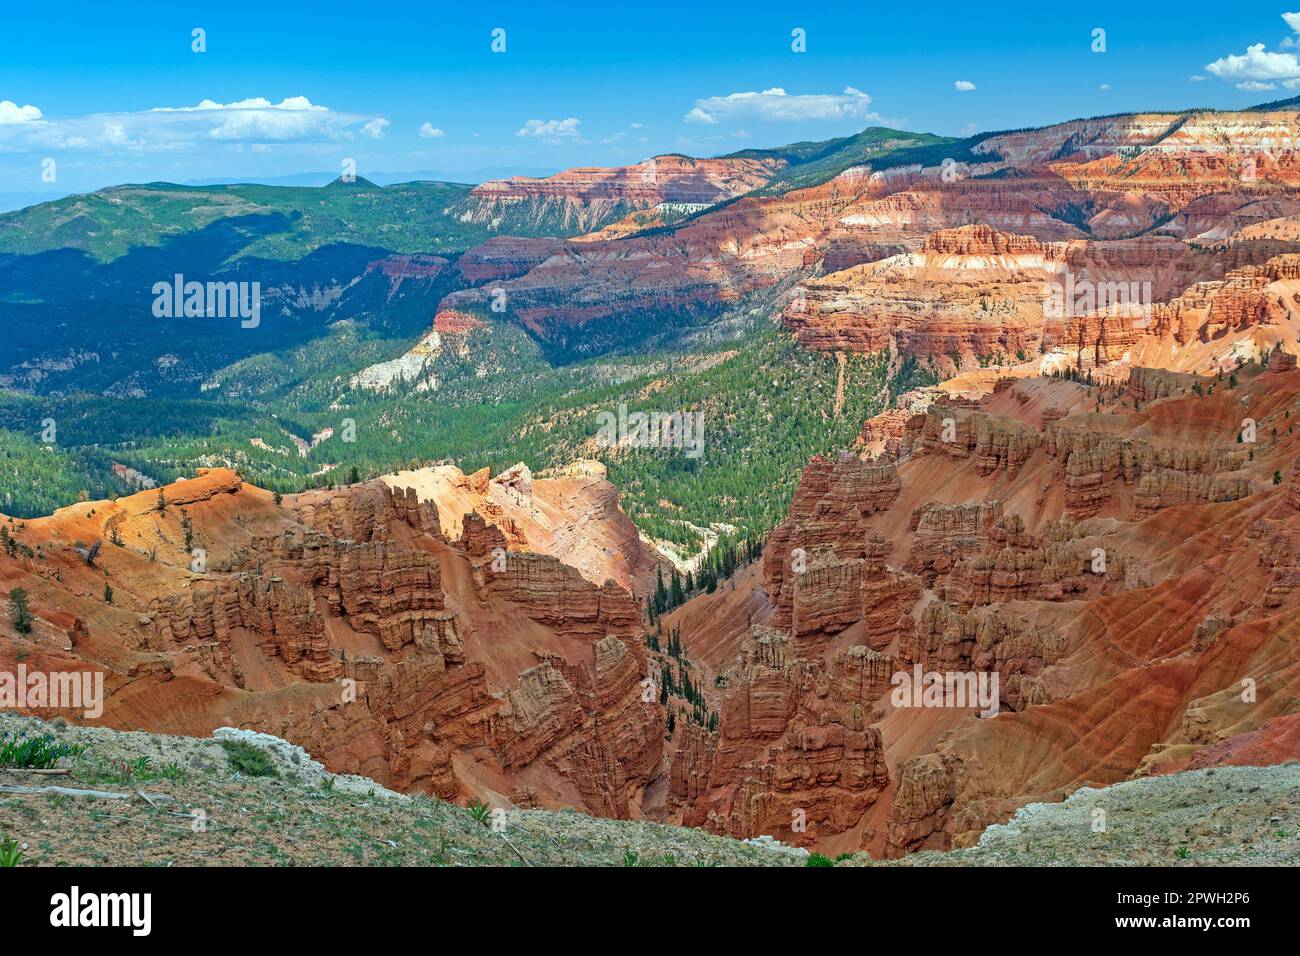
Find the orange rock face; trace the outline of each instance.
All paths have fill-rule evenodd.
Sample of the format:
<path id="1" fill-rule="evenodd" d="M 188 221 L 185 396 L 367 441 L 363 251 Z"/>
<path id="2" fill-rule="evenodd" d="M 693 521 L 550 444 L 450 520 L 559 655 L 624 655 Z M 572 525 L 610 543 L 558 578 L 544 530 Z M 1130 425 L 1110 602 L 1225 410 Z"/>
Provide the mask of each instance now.
<path id="1" fill-rule="evenodd" d="M 30 634 L 0 631 L 0 663 L 11 665 L 17 656 L 47 669 L 94 669 L 104 673 L 108 697 L 101 720 L 114 727 L 203 734 L 226 724 L 273 732 L 303 745 L 335 771 L 363 773 L 393 787 L 434 792 L 446 798 L 509 796 L 523 787 L 540 806 L 582 805 L 596 813 L 625 816 L 660 768 L 665 710 L 640 687 L 648 672 L 637 598 L 611 580 L 597 585 L 552 555 L 529 551 L 526 535 L 510 541 L 474 509 L 462 515 L 397 479 L 284 497 L 280 505 L 227 470 L 212 470 L 161 489 L 113 501 L 78 504 L 16 531 L 33 554 L 0 555 L 0 578 L 29 591 L 36 620 Z M 469 481 L 472 503 L 489 511 L 493 483 L 523 497 L 547 498 L 517 469 L 491 480 Z M 594 530 L 624 518 L 612 500 L 584 524 Z M 89 564 L 71 545 L 109 537 Z M 106 581 L 113 589 L 111 604 L 100 594 Z M 603 484 L 601 476 L 563 480 Z"/>
<path id="2" fill-rule="evenodd" d="M 889 782 L 880 732 L 863 717 L 881 688 L 884 669 L 857 654 L 835 659 L 827 669 L 791 656 L 783 636 L 760 628 L 747 644 L 741 661 L 729 672 L 718 734 L 702 746 L 713 754 L 701 759 L 698 739 L 690 739 L 680 796 L 699 794 L 687 803 L 683 821 L 739 837 L 768 834 L 806 845 L 818 831 L 838 832 L 855 826 Z"/>
<path id="3" fill-rule="evenodd" d="M 1295 759 L 1295 755 L 1300 752 L 1300 714 L 1293 713 L 1266 721 L 1257 728 L 1200 749 L 1187 762 L 1186 769 L 1199 769 L 1219 765 L 1250 766 L 1266 766 Z M 1173 766 L 1165 768 L 1165 772 L 1175 772 Z"/>
<path id="4" fill-rule="evenodd" d="M 767 539 L 762 578 L 741 578 L 769 601 L 735 657 L 724 602 L 701 597 L 670 617 L 717 679 L 721 719 L 716 735 L 695 731 L 671 750 L 671 805 L 685 822 L 745 837 L 761 831 L 833 852 L 864 848 L 880 856 L 965 845 L 1026 802 L 1060 799 L 1077 787 L 1224 761 L 1271 763 L 1300 757 L 1292 727 L 1296 706 L 1294 640 L 1300 633 L 1299 438 L 1286 426 L 1300 405 L 1300 379 L 1256 365 L 1238 368 L 1234 388 L 1214 376 L 1149 372 L 1132 385 L 1097 388 L 1057 379 L 1002 379 L 981 398 L 954 402 L 944 392 L 889 427 L 896 450 L 874 462 L 848 458 L 810 462 L 785 520 Z M 939 695 L 933 705 L 895 695 L 901 677 L 929 674 L 987 683 L 992 707 Z M 866 760 L 867 771 L 847 776 L 834 770 L 831 742 Z M 1255 442 L 1237 442 L 1243 407 L 1256 419 Z"/>
<path id="5" fill-rule="evenodd" d="M 1087 367 L 1119 361 L 1134 347 L 1150 353 L 1134 363 L 1189 371 L 1206 357 L 1181 350 L 1171 363 L 1171 334 L 1213 337 L 1217 327 L 1258 323 L 1269 310 L 1251 278 L 1206 315 L 1185 316 L 1195 305 L 1171 303 L 1196 282 L 1222 282 L 1229 271 L 1253 268 L 1292 247 L 1282 237 L 1300 211 L 1300 166 L 1291 150 L 1272 157 L 1266 146 L 1297 134 L 1296 112 L 1233 114 L 1146 114 L 1082 121 L 986 139 L 976 146 L 977 162 L 871 170 L 871 158 L 822 185 L 771 196 L 752 192 L 779 171 L 763 160 L 660 157 L 632 167 L 571 170 L 546 179 L 487 183 L 475 189 L 475 214 L 498 219 L 512 209 L 531 209 L 530 218 L 556 213 L 572 230 L 611 226 L 575 240 L 495 238 L 463 256 L 458 267 L 471 282 L 496 284 L 450 294 L 438 310 L 487 314 L 492 295 L 505 292 L 505 315 L 548 345 L 571 350 L 577 332 L 589 352 L 611 347 L 606 328 L 638 315 L 694 319 L 788 280 L 800 278 L 783 310 L 782 320 L 808 348 L 895 352 L 952 374 L 986 363 Z M 1093 316 L 1086 303 L 1058 315 L 1044 305 L 1052 287 L 1072 281 L 1104 290 L 1125 286 L 1141 304 L 1139 326 L 1132 315 Z M 702 206 L 725 199 L 735 200 L 664 228 L 660 206 Z"/>
<path id="6" fill-rule="evenodd" d="M 428 507 L 441 523 L 435 530 L 451 540 L 463 536 L 465 516 L 475 515 L 502 534 L 502 548 L 548 555 L 577 570 L 590 583 L 600 585 L 608 580 L 642 598 L 653 590 L 660 559 L 643 543 L 635 526 L 619 508 L 617 491 L 607 480 L 603 463 L 580 459 L 550 477 L 535 478 L 523 463 L 490 477 L 486 469 L 468 476 L 452 465 L 396 473 L 383 479 L 390 487 L 410 497 L 420 507 Z M 473 530 L 470 537 L 482 534 L 482 529 Z"/>
<path id="7" fill-rule="evenodd" d="M 511 214 L 535 221 L 555 221 L 561 231 L 589 231 L 632 210 L 652 208 L 662 204 L 709 205 L 735 197 L 765 184 L 786 164 L 781 160 L 742 158 L 697 159 L 672 154 L 657 156 L 632 166 L 606 168 L 588 167 L 569 169 L 543 179 L 523 176 L 485 182 L 471 190 L 465 215 L 470 221 L 485 222 Z"/>

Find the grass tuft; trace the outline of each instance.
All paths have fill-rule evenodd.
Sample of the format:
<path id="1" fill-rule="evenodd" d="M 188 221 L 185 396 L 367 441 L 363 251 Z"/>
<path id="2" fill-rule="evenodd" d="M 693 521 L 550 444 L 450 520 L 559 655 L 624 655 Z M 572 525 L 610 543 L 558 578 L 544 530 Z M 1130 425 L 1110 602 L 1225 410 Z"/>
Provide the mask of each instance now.
<path id="1" fill-rule="evenodd" d="M 0 868 L 15 867 L 19 865 L 24 854 L 24 849 L 12 838 L 6 838 L 0 841 Z"/>
<path id="2" fill-rule="evenodd" d="M 81 745 L 71 745 L 57 742 L 52 735 L 45 734 L 28 738 L 20 738 L 16 735 L 11 735 L 0 741 L 0 766 L 28 769 L 52 769 L 62 757 L 74 757 L 83 754 L 86 748 Z"/>

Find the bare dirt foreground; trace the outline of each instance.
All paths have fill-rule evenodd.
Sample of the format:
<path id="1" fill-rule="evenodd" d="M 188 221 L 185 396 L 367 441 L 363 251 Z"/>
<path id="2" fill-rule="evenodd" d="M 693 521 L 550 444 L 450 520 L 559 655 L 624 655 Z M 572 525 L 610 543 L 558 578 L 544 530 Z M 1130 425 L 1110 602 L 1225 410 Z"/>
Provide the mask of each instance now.
<path id="1" fill-rule="evenodd" d="M 0 768 L 0 844 L 13 839 L 22 850 L 18 866 L 172 866 L 362 865 L 469 866 L 803 866 L 831 861 L 765 838 L 742 842 L 687 828 L 597 818 L 583 813 L 509 809 L 494 828 L 491 814 L 424 796 L 406 797 L 362 777 L 330 774 L 301 749 L 275 737 L 223 728 L 207 739 L 81 727 L 0 714 L 0 739 L 50 734 L 61 743 L 84 746 L 84 752 L 61 760 L 56 773 Z M 1270 767 L 1217 767 L 1078 791 L 1062 804 L 1034 804 L 1022 809 L 1008 825 L 988 829 L 977 847 L 946 853 L 923 852 L 886 865 L 1295 865 L 1300 859 L 1300 762 Z M 873 865 L 863 853 L 839 863 Z M 87 796 L 49 788 L 96 792 Z M 1097 829 L 1098 807 L 1106 829 Z"/>

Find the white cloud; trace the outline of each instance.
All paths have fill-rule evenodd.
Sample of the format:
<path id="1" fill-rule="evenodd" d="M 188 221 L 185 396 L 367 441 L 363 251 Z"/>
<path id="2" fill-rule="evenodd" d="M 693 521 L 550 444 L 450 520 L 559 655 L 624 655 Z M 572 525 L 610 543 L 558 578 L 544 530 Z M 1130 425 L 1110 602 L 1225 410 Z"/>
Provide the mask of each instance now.
<path id="1" fill-rule="evenodd" d="M 742 92 L 696 100 L 693 108 L 684 117 L 685 122 L 707 124 L 714 124 L 720 121 L 778 121 L 835 120 L 848 118 L 879 119 L 870 109 L 871 96 L 847 86 L 842 94 L 788 94 L 783 88 L 775 87 L 761 92 Z"/>
<path id="2" fill-rule="evenodd" d="M 203 148 L 214 139 L 236 147 L 245 144 L 327 144 L 354 139 L 358 130 L 377 139 L 390 122 L 382 117 L 367 117 L 338 112 L 298 95 L 274 103 L 263 96 L 224 103 L 205 98 L 195 105 L 154 107 L 143 111 L 50 118 L 31 106 L 19 107 L 6 101 L 0 104 L 0 147 L 10 150 L 172 151 Z"/>
<path id="3" fill-rule="evenodd" d="M 964 92 L 967 91 L 972 91 L 976 89 L 976 85 L 972 82 L 967 80 L 957 80 L 953 85 L 955 90 Z"/>
<path id="4" fill-rule="evenodd" d="M 142 145 L 140 140 L 133 140 L 127 132 L 124 124 L 115 122 L 106 122 L 103 127 L 102 140 L 105 145 L 122 148 L 136 148 Z"/>
<path id="5" fill-rule="evenodd" d="M 155 107 L 148 111 L 155 113 L 176 113 L 242 110 L 325 111 L 326 107 L 312 104 L 306 96 L 285 97 L 279 104 L 274 104 L 264 97 L 256 97 L 224 104 L 206 98 L 195 106 L 173 107 Z"/>
<path id="6" fill-rule="evenodd" d="M 1109 83 L 1102 83 L 1099 87 L 1099 91 L 1105 92 L 1110 91 L 1111 87 Z"/>
<path id="7" fill-rule="evenodd" d="M 1253 81 L 1245 81 L 1235 84 L 1237 89 L 1247 91 L 1265 91 L 1277 89 L 1276 83 Z"/>
<path id="8" fill-rule="evenodd" d="M 262 96 L 223 104 L 206 98 L 193 107 L 158 107 L 147 112 L 155 114 L 194 114 L 195 123 L 220 122 L 209 129 L 207 135 L 213 138 L 229 140 L 252 140 L 256 139 L 287 140 L 305 139 L 325 133 L 335 122 L 337 115 L 324 106 L 311 103 L 307 97 L 293 96 L 274 104 Z M 179 127 L 179 120 L 172 126 Z"/>
<path id="9" fill-rule="evenodd" d="M 575 141 L 579 136 L 579 128 L 581 121 L 573 116 L 562 120 L 554 119 L 549 120 L 529 119 L 515 134 L 520 137 L 532 137 L 541 138 L 549 142 L 557 142 L 565 140 Z"/>
<path id="10" fill-rule="evenodd" d="M 0 125 L 11 125 L 24 124 L 41 120 L 43 115 L 40 109 L 31 105 L 18 106 L 15 102 L 3 99 L 0 103 Z"/>
<path id="11" fill-rule="evenodd" d="M 1265 44 L 1261 42 L 1249 46 L 1244 54 L 1228 54 L 1206 65 L 1205 70 L 1223 80 L 1236 84 L 1239 89 L 1260 89 L 1260 86 L 1246 86 L 1242 83 L 1263 82 L 1300 78 L 1300 61 L 1294 53 L 1286 52 L 1268 51 Z M 1300 12 L 1285 12 L 1280 15 L 1294 34 L 1300 34 Z M 1280 45 L 1284 49 L 1297 49 L 1297 40 L 1294 35 L 1284 39 Z"/>
<path id="12" fill-rule="evenodd" d="M 1294 53 L 1267 52 L 1262 42 L 1249 47 L 1243 55 L 1228 55 L 1206 65 L 1206 70 L 1223 80 L 1234 81 L 1245 79 L 1266 80 L 1300 76 L 1300 62 Z"/>
<path id="13" fill-rule="evenodd" d="M 419 135 L 423 138 L 439 138 L 445 135 L 443 130 L 434 126 L 429 122 L 425 121 L 421 126 L 419 130 Z"/>
<path id="14" fill-rule="evenodd" d="M 1203 82 L 1208 78 L 1200 74 L 1195 74 L 1189 77 L 1189 82 L 1195 82 L 1193 83 Z"/>

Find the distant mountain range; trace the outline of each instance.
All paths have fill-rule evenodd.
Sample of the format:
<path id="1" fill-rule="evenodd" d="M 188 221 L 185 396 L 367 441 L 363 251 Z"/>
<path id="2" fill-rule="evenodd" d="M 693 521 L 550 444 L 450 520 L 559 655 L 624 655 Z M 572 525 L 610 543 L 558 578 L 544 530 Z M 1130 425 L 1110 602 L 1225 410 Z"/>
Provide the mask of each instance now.
<path id="1" fill-rule="evenodd" d="M 499 166 L 457 171 L 439 170 L 419 170 L 395 172 L 365 172 L 365 178 L 379 185 L 387 185 L 412 182 L 440 182 L 477 184 L 488 180 L 522 176 L 545 177 L 557 171 L 553 168 L 531 168 L 512 166 Z M 231 184 L 255 184 L 289 186 L 323 186 L 337 178 L 338 171 L 326 172 L 306 172 L 273 177 L 252 178 L 246 177 L 231 177 L 189 180 L 183 181 L 183 185 L 201 186 Z"/>
<path id="2" fill-rule="evenodd" d="M 402 172 L 376 172 L 365 177 L 379 186 L 411 182 L 439 182 L 475 184 L 494 179 L 501 179 L 517 176 L 544 177 L 555 173 L 555 169 L 502 166 L 459 171 L 435 170 L 418 170 Z M 199 186 L 230 185 L 239 184 L 301 187 L 326 185 L 338 177 L 337 172 L 308 172 L 269 177 L 223 177 L 183 181 L 180 185 Z M 73 195 L 64 190 L 0 192 L 0 214 Z"/>

